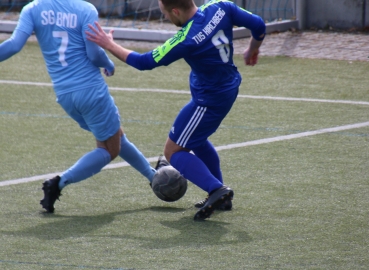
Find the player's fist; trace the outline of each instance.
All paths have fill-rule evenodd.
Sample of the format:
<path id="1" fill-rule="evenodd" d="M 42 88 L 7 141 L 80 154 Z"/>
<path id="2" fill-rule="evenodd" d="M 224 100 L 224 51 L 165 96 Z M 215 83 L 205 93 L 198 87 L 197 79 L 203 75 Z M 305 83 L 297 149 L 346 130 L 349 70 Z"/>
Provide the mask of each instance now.
<path id="1" fill-rule="evenodd" d="M 244 52 L 244 60 L 246 65 L 248 65 L 253 66 L 257 64 L 258 60 L 259 50 L 257 49 L 253 51 L 252 51 L 248 49 Z"/>
<path id="2" fill-rule="evenodd" d="M 105 67 L 104 69 L 104 74 L 108 77 L 109 77 L 114 75 L 115 69 L 111 70 L 113 71 L 108 71 Z"/>

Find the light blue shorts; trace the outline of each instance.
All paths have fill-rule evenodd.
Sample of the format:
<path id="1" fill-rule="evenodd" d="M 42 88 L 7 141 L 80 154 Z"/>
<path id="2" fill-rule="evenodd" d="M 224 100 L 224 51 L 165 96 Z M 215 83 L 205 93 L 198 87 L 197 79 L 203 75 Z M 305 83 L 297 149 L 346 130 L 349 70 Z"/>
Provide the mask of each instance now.
<path id="1" fill-rule="evenodd" d="M 58 96 L 57 101 L 70 117 L 76 121 L 80 126 L 80 127 L 93 133 L 93 134 L 98 141 L 105 141 L 117 133 L 120 127 L 120 118 L 119 111 L 116 105 L 115 105 L 113 97 L 109 93 L 107 85 L 104 86 L 94 87 L 69 93 Z"/>

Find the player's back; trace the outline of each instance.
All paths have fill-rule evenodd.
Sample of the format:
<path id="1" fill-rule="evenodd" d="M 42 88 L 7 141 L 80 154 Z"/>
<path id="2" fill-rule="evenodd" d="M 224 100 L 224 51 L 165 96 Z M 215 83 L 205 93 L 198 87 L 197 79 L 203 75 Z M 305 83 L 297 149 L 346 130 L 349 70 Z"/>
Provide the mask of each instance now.
<path id="1" fill-rule="evenodd" d="M 188 32 L 187 38 L 185 42 L 189 51 L 188 55 L 183 59 L 191 66 L 190 81 L 190 89 L 195 100 L 200 103 L 203 101 L 207 104 L 217 103 L 226 98 L 226 94 L 234 96 L 233 92 L 238 88 L 241 82 L 241 77 L 233 61 L 233 29 L 232 14 L 231 10 L 233 3 L 214 1 L 199 7 L 197 12 L 193 17 L 192 25 Z"/>
<path id="2" fill-rule="evenodd" d="M 88 23 L 92 23 L 98 19 L 96 8 L 89 3 L 81 0 L 35 0 L 30 8 L 33 20 L 34 30 L 41 48 L 47 67 L 47 69 L 53 82 L 55 91 L 58 94 L 69 92 L 104 82 L 98 67 L 94 66 L 87 56 L 85 41 L 85 32 L 88 28 Z"/>

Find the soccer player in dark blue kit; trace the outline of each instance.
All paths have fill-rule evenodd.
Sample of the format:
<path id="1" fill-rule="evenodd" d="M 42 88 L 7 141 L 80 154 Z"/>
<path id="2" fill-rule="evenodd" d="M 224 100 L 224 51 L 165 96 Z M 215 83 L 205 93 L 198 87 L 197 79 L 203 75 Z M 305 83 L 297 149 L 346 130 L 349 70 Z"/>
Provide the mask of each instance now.
<path id="1" fill-rule="evenodd" d="M 168 65 L 182 58 L 191 66 L 190 81 L 191 100 L 181 109 L 170 130 L 164 149 L 164 155 L 171 165 L 179 171 L 183 176 L 208 193 L 208 197 L 194 205 L 200 210 L 194 216 L 194 220 L 203 220 L 210 217 L 215 209 L 226 210 L 231 210 L 234 193 L 232 189 L 223 184 L 219 157 L 214 147 L 208 139 L 217 129 L 231 108 L 237 97 L 239 87 L 241 83 L 241 77 L 233 61 L 233 26 L 245 27 L 251 30 L 252 36 L 249 44 L 244 53 L 245 64 L 253 66 L 257 63 L 259 50 L 265 35 L 265 24 L 261 18 L 239 7 L 230 1 L 222 0 L 212 0 L 198 8 L 192 0 L 159 0 L 159 6 L 161 11 L 172 23 L 181 28 L 176 35 L 157 48 L 149 52 L 141 54 L 122 47 L 113 41 L 113 30 L 108 35 L 103 31 L 98 23 L 89 26 L 92 32 L 86 32 L 87 38 L 109 51 L 119 59 L 140 70 L 150 70 L 156 67 Z"/>
<path id="2" fill-rule="evenodd" d="M 104 69 L 104 75 L 109 76 L 114 75 L 115 67 L 103 49 L 94 43 L 87 40 L 85 32 L 89 30 L 88 24 L 95 22 L 98 18 L 98 12 L 92 4 L 81 0 L 34 0 L 25 6 L 22 10 L 19 21 L 12 37 L 0 44 L 0 63 L 20 51 L 31 34 L 35 32 L 57 97 L 57 101 L 66 112 L 73 119 L 84 129 L 92 132 L 96 140 L 96 148 L 82 156 L 76 163 L 61 175 L 48 180 L 43 183 L 44 198 L 40 202 L 43 208 L 50 213 L 55 212 L 54 204 L 61 194 L 61 190 L 70 184 L 76 183 L 86 179 L 101 171 L 102 168 L 119 155 L 151 182 L 156 171 L 137 148 L 128 139 L 121 128 L 119 111 L 112 97 L 109 92 L 108 87 L 100 71 L 100 67 Z"/>

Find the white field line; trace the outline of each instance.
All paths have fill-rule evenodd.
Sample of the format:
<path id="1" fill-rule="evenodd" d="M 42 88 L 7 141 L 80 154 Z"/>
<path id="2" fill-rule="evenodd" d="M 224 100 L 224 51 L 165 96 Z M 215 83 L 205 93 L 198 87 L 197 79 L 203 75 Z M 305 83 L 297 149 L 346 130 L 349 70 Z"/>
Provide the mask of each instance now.
<path id="1" fill-rule="evenodd" d="M 261 139 L 242 143 L 238 143 L 221 146 L 215 147 L 217 151 L 225 150 L 243 147 L 255 145 L 265 144 L 268 143 L 288 140 L 306 137 L 316 135 L 336 132 L 353 129 L 365 127 L 369 127 L 369 122 L 362 122 L 364 123 L 359 123 L 341 126 L 331 128 L 319 129 L 319 130 L 303 132 L 294 134 L 278 136 L 276 137 Z"/>
<path id="2" fill-rule="evenodd" d="M 271 96 L 264 96 L 242 95 L 238 95 L 238 98 L 261 99 L 267 100 L 290 101 L 314 102 L 327 103 L 349 104 L 354 105 L 365 105 L 369 106 L 369 102 L 363 101 L 339 100 L 320 99 L 302 98 L 277 97 Z M 176 90 L 154 89 L 132 88 L 109 87 L 110 90 L 117 91 L 143 92 L 159 92 L 164 93 L 185 94 L 190 94 L 190 91 L 180 90 Z M 22 85 L 41 86 L 52 87 L 52 83 L 30 82 L 15 81 L 7 80 L 0 80 L 0 84 L 9 84 Z"/>
<path id="3" fill-rule="evenodd" d="M 367 127 L 369 126 L 369 122 L 362 122 L 364 123 L 359 123 L 330 128 L 321 129 L 313 131 L 310 131 L 293 134 L 274 137 L 270 138 L 262 139 L 241 143 L 232 144 L 221 146 L 215 147 L 217 151 L 227 150 L 237 148 L 269 143 L 288 140 L 300 138 L 322 134 L 336 132 L 353 129 Z M 47 179 L 61 174 L 61 172 L 54 173 L 41 175 L 25 178 L 10 180 L 0 182 L 0 186 L 6 186 L 24 183 Z M 116 163 L 105 166 L 103 169 L 112 169 L 129 166 L 128 162 L 119 162 L 121 163 Z M 158 157 L 152 157 L 147 160 L 151 162 L 157 161 Z"/>

